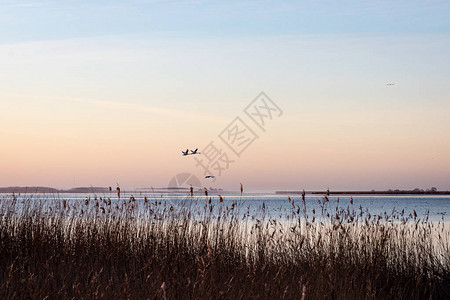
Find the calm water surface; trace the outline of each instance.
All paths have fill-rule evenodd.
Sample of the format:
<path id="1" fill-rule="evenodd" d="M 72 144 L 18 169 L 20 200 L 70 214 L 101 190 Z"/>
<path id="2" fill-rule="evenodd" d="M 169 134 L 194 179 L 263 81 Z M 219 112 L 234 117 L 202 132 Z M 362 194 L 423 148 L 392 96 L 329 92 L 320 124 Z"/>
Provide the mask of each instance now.
<path id="1" fill-rule="evenodd" d="M 224 209 L 235 201 L 239 202 L 238 209 L 241 213 L 259 214 L 265 207 L 265 212 L 268 216 L 276 218 L 284 218 L 291 214 L 299 208 L 303 208 L 300 195 L 290 196 L 291 202 L 288 201 L 288 195 L 264 194 L 229 194 L 223 195 L 224 202 L 220 204 L 218 195 L 196 195 L 192 198 L 185 194 L 167 194 L 141 193 L 123 193 L 119 199 L 115 193 L 101 194 L 21 194 L 15 195 L 20 202 L 26 199 L 31 199 L 35 201 L 50 202 L 65 200 L 69 203 L 76 204 L 84 203 L 87 201 L 98 201 L 109 198 L 113 204 L 127 202 L 133 196 L 138 207 L 144 208 L 145 196 L 149 202 L 173 207 L 191 205 L 201 207 L 211 199 L 215 212 L 220 206 Z M 338 209 L 349 209 L 358 212 L 362 209 L 366 213 L 373 215 L 399 213 L 404 212 L 406 217 L 415 210 L 419 218 L 424 218 L 428 212 L 430 221 L 448 220 L 450 216 L 450 195 L 420 195 L 416 196 L 406 195 L 377 195 L 341 196 L 329 196 L 329 201 L 324 205 L 325 213 L 333 214 Z M 323 195 L 306 195 L 306 206 L 308 215 L 312 215 L 314 209 L 317 215 L 321 213 L 323 200 Z M 12 194 L 0 194 L 0 199 L 12 199 Z"/>

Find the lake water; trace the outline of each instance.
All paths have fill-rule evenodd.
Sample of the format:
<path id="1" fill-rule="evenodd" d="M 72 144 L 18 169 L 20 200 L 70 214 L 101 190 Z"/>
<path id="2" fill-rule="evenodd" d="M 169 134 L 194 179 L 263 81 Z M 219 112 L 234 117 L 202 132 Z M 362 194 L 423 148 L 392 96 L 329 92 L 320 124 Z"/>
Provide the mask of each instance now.
<path id="1" fill-rule="evenodd" d="M 171 207 L 194 205 L 203 206 L 208 203 L 210 196 L 215 212 L 220 206 L 224 209 L 231 206 L 235 200 L 239 203 L 238 208 L 241 213 L 259 214 L 264 206 L 266 215 L 276 218 L 285 218 L 302 207 L 301 195 L 290 196 L 291 203 L 288 199 L 288 195 L 264 194 L 229 194 L 223 195 L 224 202 L 220 204 L 218 195 L 201 196 L 195 194 L 193 198 L 185 194 L 168 194 L 138 193 L 122 193 L 120 200 L 115 193 L 101 194 L 22 194 L 16 195 L 18 200 L 31 199 L 35 201 L 51 202 L 65 200 L 70 204 L 83 203 L 87 200 L 92 201 L 101 200 L 109 198 L 113 204 L 128 201 L 132 195 L 138 207 L 143 207 L 145 196 L 148 202 Z M 354 210 L 359 213 L 361 208 L 367 214 L 375 215 L 396 213 L 400 214 L 403 210 L 405 216 L 413 215 L 415 210 L 419 219 L 424 219 L 427 213 L 430 221 L 448 220 L 450 216 L 450 195 L 380 195 L 338 196 L 329 196 L 329 201 L 323 205 L 323 195 L 306 195 L 306 204 L 307 214 L 311 216 L 314 210 L 316 215 L 320 215 L 323 207 L 326 213 L 335 214 L 336 210 L 347 209 Z M 12 199 L 12 194 L 0 194 L 0 199 Z"/>

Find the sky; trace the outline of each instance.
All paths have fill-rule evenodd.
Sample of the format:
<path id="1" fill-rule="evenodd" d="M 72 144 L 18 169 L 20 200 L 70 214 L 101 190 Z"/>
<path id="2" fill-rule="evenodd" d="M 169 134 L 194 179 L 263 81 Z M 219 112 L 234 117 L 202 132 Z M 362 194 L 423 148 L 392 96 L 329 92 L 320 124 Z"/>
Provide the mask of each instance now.
<path id="1" fill-rule="evenodd" d="M 147 187 L 166 187 L 171 179 L 181 173 L 192 173 L 207 187 L 238 189 L 241 182 L 248 190 L 366 190 L 432 188 L 450 190 L 450 40 L 450 3 L 446 1 L 124 1 L 25 1 L 0 0 L 0 186 L 50 186 L 60 188 L 84 186 L 121 186 L 128 189 Z M 265 123 L 263 129 L 244 112 L 247 107 L 254 108 L 262 91 L 279 110 L 267 111 L 259 107 Z M 237 155 L 230 139 L 230 131 L 237 117 L 247 126 L 241 140 L 247 147 Z M 216 149 L 221 160 L 211 160 L 208 174 L 197 161 L 206 162 L 212 155 L 210 149 Z M 181 156 L 186 148 L 199 148 L 200 155 Z M 205 179 L 206 175 L 216 175 L 215 180 Z M 244 143 L 248 136 L 253 136 L 249 145 Z"/>

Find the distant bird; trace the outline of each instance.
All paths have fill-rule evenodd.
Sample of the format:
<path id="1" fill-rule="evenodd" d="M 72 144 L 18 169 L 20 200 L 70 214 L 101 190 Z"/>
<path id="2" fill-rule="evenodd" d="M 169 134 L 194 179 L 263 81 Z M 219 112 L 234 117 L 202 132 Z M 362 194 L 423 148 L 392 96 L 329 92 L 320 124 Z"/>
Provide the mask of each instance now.
<path id="1" fill-rule="evenodd" d="M 209 176 L 205 176 L 205 178 L 215 178 L 215 176 L 211 175 L 207 175 Z"/>
<path id="2" fill-rule="evenodd" d="M 198 151 L 198 147 L 197 149 L 193 150 L 195 151 L 191 150 L 191 154 L 200 154 L 200 153 L 196 151 Z"/>
<path id="3" fill-rule="evenodd" d="M 181 151 L 183 155 L 184 156 L 189 155 L 189 149 L 186 149 L 185 153 L 184 151 Z"/>
<path id="4" fill-rule="evenodd" d="M 395 83 L 388 83 L 385 85 L 391 86 L 395 85 Z"/>

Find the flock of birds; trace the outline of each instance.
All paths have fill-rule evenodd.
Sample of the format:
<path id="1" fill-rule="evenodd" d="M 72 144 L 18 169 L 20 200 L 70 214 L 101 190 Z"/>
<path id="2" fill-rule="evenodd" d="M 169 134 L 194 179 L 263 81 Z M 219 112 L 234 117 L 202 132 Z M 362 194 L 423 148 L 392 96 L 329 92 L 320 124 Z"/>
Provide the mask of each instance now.
<path id="1" fill-rule="evenodd" d="M 198 148 L 194 150 L 190 150 L 191 153 L 189 153 L 189 149 L 186 149 L 186 151 L 181 151 L 183 156 L 191 155 L 200 154 L 200 152 L 198 152 Z"/>
<path id="2" fill-rule="evenodd" d="M 201 154 L 202 153 L 198 152 L 198 148 L 194 149 L 196 150 L 192 150 L 186 149 L 186 151 L 180 151 L 182 152 L 182 156 L 186 156 L 191 155 Z M 209 175 L 205 176 L 205 178 L 214 178 L 216 177 L 212 175 Z M 190 150 L 190 154 L 189 152 Z"/>

